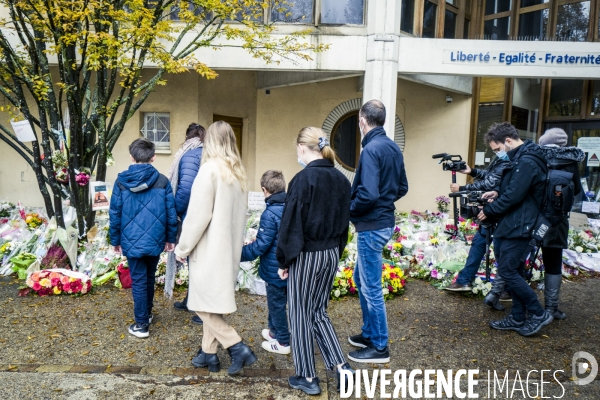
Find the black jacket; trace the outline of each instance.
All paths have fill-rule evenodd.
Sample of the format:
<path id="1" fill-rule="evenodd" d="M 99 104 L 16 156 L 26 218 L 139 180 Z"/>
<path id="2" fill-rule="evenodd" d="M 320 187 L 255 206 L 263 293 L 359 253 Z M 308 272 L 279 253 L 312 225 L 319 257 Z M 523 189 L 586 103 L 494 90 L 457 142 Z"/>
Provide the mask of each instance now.
<path id="1" fill-rule="evenodd" d="M 556 168 L 568 172 L 573 173 L 574 193 L 575 195 L 579 194 L 582 190 L 578 164 L 585 159 L 585 155 L 583 151 L 576 147 L 541 146 L 540 148 L 544 155 L 548 164 L 552 165 Z M 568 218 L 564 218 L 557 226 L 550 228 L 544 237 L 542 247 L 561 248 L 568 248 L 568 238 L 569 222 Z"/>
<path id="2" fill-rule="evenodd" d="M 474 177 L 477 181 L 459 187 L 460 191 L 466 190 L 471 191 L 487 191 L 498 190 L 504 168 L 509 165 L 509 161 L 496 157 L 491 162 L 485 170 L 472 168 L 470 175 Z"/>
<path id="3" fill-rule="evenodd" d="M 538 158 L 544 166 L 546 161 L 539 146 L 527 139 L 524 144 L 508 152 L 510 163 L 503 171 L 502 178 L 500 185 L 499 197 L 493 202 L 484 206 L 483 212 L 490 219 L 497 219 L 499 222 L 494 234 L 495 238 L 531 238 L 531 231 L 540 212 L 540 208 L 545 194 L 546 172 L 533 157 Z"/>
<path id="4" fill-rule="evenodd" d="M 388 137 L 383 127 L 376 127 L 367 133 L 362 141 L 363 150 L 360 157 L 353 184 L 350 209 L 351 220 L 354 224 L 357 231 L 376 230 L 395 226 L 394 212 L 396 207 L 394 203 L 406 194 L 408 190 L 408 183 L 405 171 L 402 153 L 397 144 Z"/>
<path id="5" fill-rule="evenodd" d="M 281 268 L 286 268 L 290 266 L 301 252 L 312 252 L 338 248 L 340 257 L 347 243 L 349 224 L 350 182 L 342 173 L 335 169 L 333 164 L 329 160 L 322 159 L 311 162 L 290 181 L 280 226 L 277 251 L 277 259 Z"/>

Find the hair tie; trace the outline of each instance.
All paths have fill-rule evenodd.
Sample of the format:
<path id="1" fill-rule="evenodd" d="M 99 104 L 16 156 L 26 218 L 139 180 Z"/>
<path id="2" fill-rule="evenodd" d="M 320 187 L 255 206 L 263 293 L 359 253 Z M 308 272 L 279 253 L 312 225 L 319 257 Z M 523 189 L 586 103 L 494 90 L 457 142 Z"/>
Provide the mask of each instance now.
<path id="1" fill-rule="evenodd" d="M 327 138 L 323 137 L 320 137 L 319 140 L 319 148 L 322 152 L 322 149 L 326 146 L 330 146 L 330 144 Z"/>

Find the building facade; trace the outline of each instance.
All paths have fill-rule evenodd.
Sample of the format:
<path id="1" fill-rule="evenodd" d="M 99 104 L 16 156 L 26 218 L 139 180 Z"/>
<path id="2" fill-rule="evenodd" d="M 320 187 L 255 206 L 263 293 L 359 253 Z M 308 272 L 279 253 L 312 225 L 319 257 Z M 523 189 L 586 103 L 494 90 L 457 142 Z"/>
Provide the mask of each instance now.
<path id="1" fill-rule="evenodd" d="M 560 126 L 566 130 L 573 146 L 582 138 L 600 138 L 600 59 L 599 26 L 600 0 L 296 0 L 286 14 L 265 8 L 264 20 L 275 22 L 281 35 L 309 26 L 313 32 L 305 38 L 313 43 L 330 43 L 329 50 L 315 55 L 311 61 L 280 60 L 280 64 L 265 64 L 237 48 L 199 51 L 196 56 L 220 74 L 217 79 L 208 81 L 191 72 L 166 77 L 167 85 L 158 87 L 127 125 L 113 152 L 116 165 L 109 168 L 108 181 L 129 165 L 127 145 L 136 138 L 144 135 L 157 143 L 158 153 L 155 165 L 163 174 L 167 171 L 190 123 L 195 121 L 206 127 L 216 120 L 226 120 L 234 128 L 244 163 L 248 169 L 251 190 L 260 190 L 259 179 L 268 168 L 282 170 L 288 182 L 298 170 L 294 141 L 299 130 L 305 126 L 318 126 L 324 129 L 337 153 L 337 168 L 352 180 L 360 151 L 357 112 L 363 102 L 375 98 L 382 100 L 388 109 L 386 132 L 403 150 L 410 187 L 408 195 L 396 205 L 404 211 L 435 209 L 435 196 L 447 193 L 451 178 L 430 156 L 437 153 L 459 154 L 473 166 L 484 167 L 493 155 L 482 141 L 485 131 L 494 122 L 510 120 L 525 138 L 536 139 L 547 127 Z M 33 173 L 24 161 L 4 143 L 0 143 L 0 197 L 34 206 L 42 205 Z M 590 191 L 600 187 L 600 164 L 589 163 L 586 175 Z"/>

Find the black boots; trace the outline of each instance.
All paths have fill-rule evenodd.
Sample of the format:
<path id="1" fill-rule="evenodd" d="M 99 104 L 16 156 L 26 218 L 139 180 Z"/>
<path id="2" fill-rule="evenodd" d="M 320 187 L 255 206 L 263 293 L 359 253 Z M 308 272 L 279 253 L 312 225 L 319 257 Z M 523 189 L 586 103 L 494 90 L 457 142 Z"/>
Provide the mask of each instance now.
<path id="1" fill-rule="evenodd" d="M 500 304 L 500 299 L 498 295 L 490 291 L 484 299 L 484 303 L 489 306 L 495 310 L 501 311 L 506 310 L 504 306 Z"/>
<path id="2" fill-rule="evenodd" d="M 195 367 L 200 368 L 204 368 L 208 367 L 209 372 L 220 372 L 220 362 L 217 354 L 210 354 L 204 353 L 201 348 L 196 357 L 192 358 L 192 363 Z"/>
<path id="3" fill-rule="evenodd" d="M 228 348 L 227 350 L 231 358 L 231 365 L 228 370 L 228 375 L 235 375 L 239 373 L 244 366 L 249 366 L 257 361 L 257 357 L 250 348 L 242 342 L 240 342 Z"/>
<path id="4" fill-rule="evenodd" d="M 189 311 L 187 307 L 188 294 L 186 292 L 186 296 L 183 301 L 180 302 L 178 301 L 174 303 L 174 308 L 181 311 Z"/>
<path id="5" fill-rule="evenodd" d="M 560 293 L 560 290 L 562 282 L 562 275 L 555 275 L 545 274 L 544 290 L 545 304 L 545 309 L 552 315 L 554 319 L 560 320 L 564 320 L 566 318 L 566 314 L 558 309 Z"/>

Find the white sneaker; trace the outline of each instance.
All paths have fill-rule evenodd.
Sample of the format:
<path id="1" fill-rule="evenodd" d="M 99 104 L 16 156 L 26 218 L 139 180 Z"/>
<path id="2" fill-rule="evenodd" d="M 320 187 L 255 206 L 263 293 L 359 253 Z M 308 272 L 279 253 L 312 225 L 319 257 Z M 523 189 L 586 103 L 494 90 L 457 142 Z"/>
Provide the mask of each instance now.
<path id="1" fill-rule="evenodd" d="M 277 341 L 277 339 L 271 336 L 270 333 L 270 329 L 263 329 L 261 333 L 262 333 L 262 337 L 267 341 L 270 342 Z"/>
<path id="2" fill-rule="evenodd" d="M 262 344 L 262 348 L 268 351 L 273 353 L 285 355 L 290 354 L 290 346 L 284 346 L 279 343 L 275 340 L 276 341 L 263 341 Z"/>

